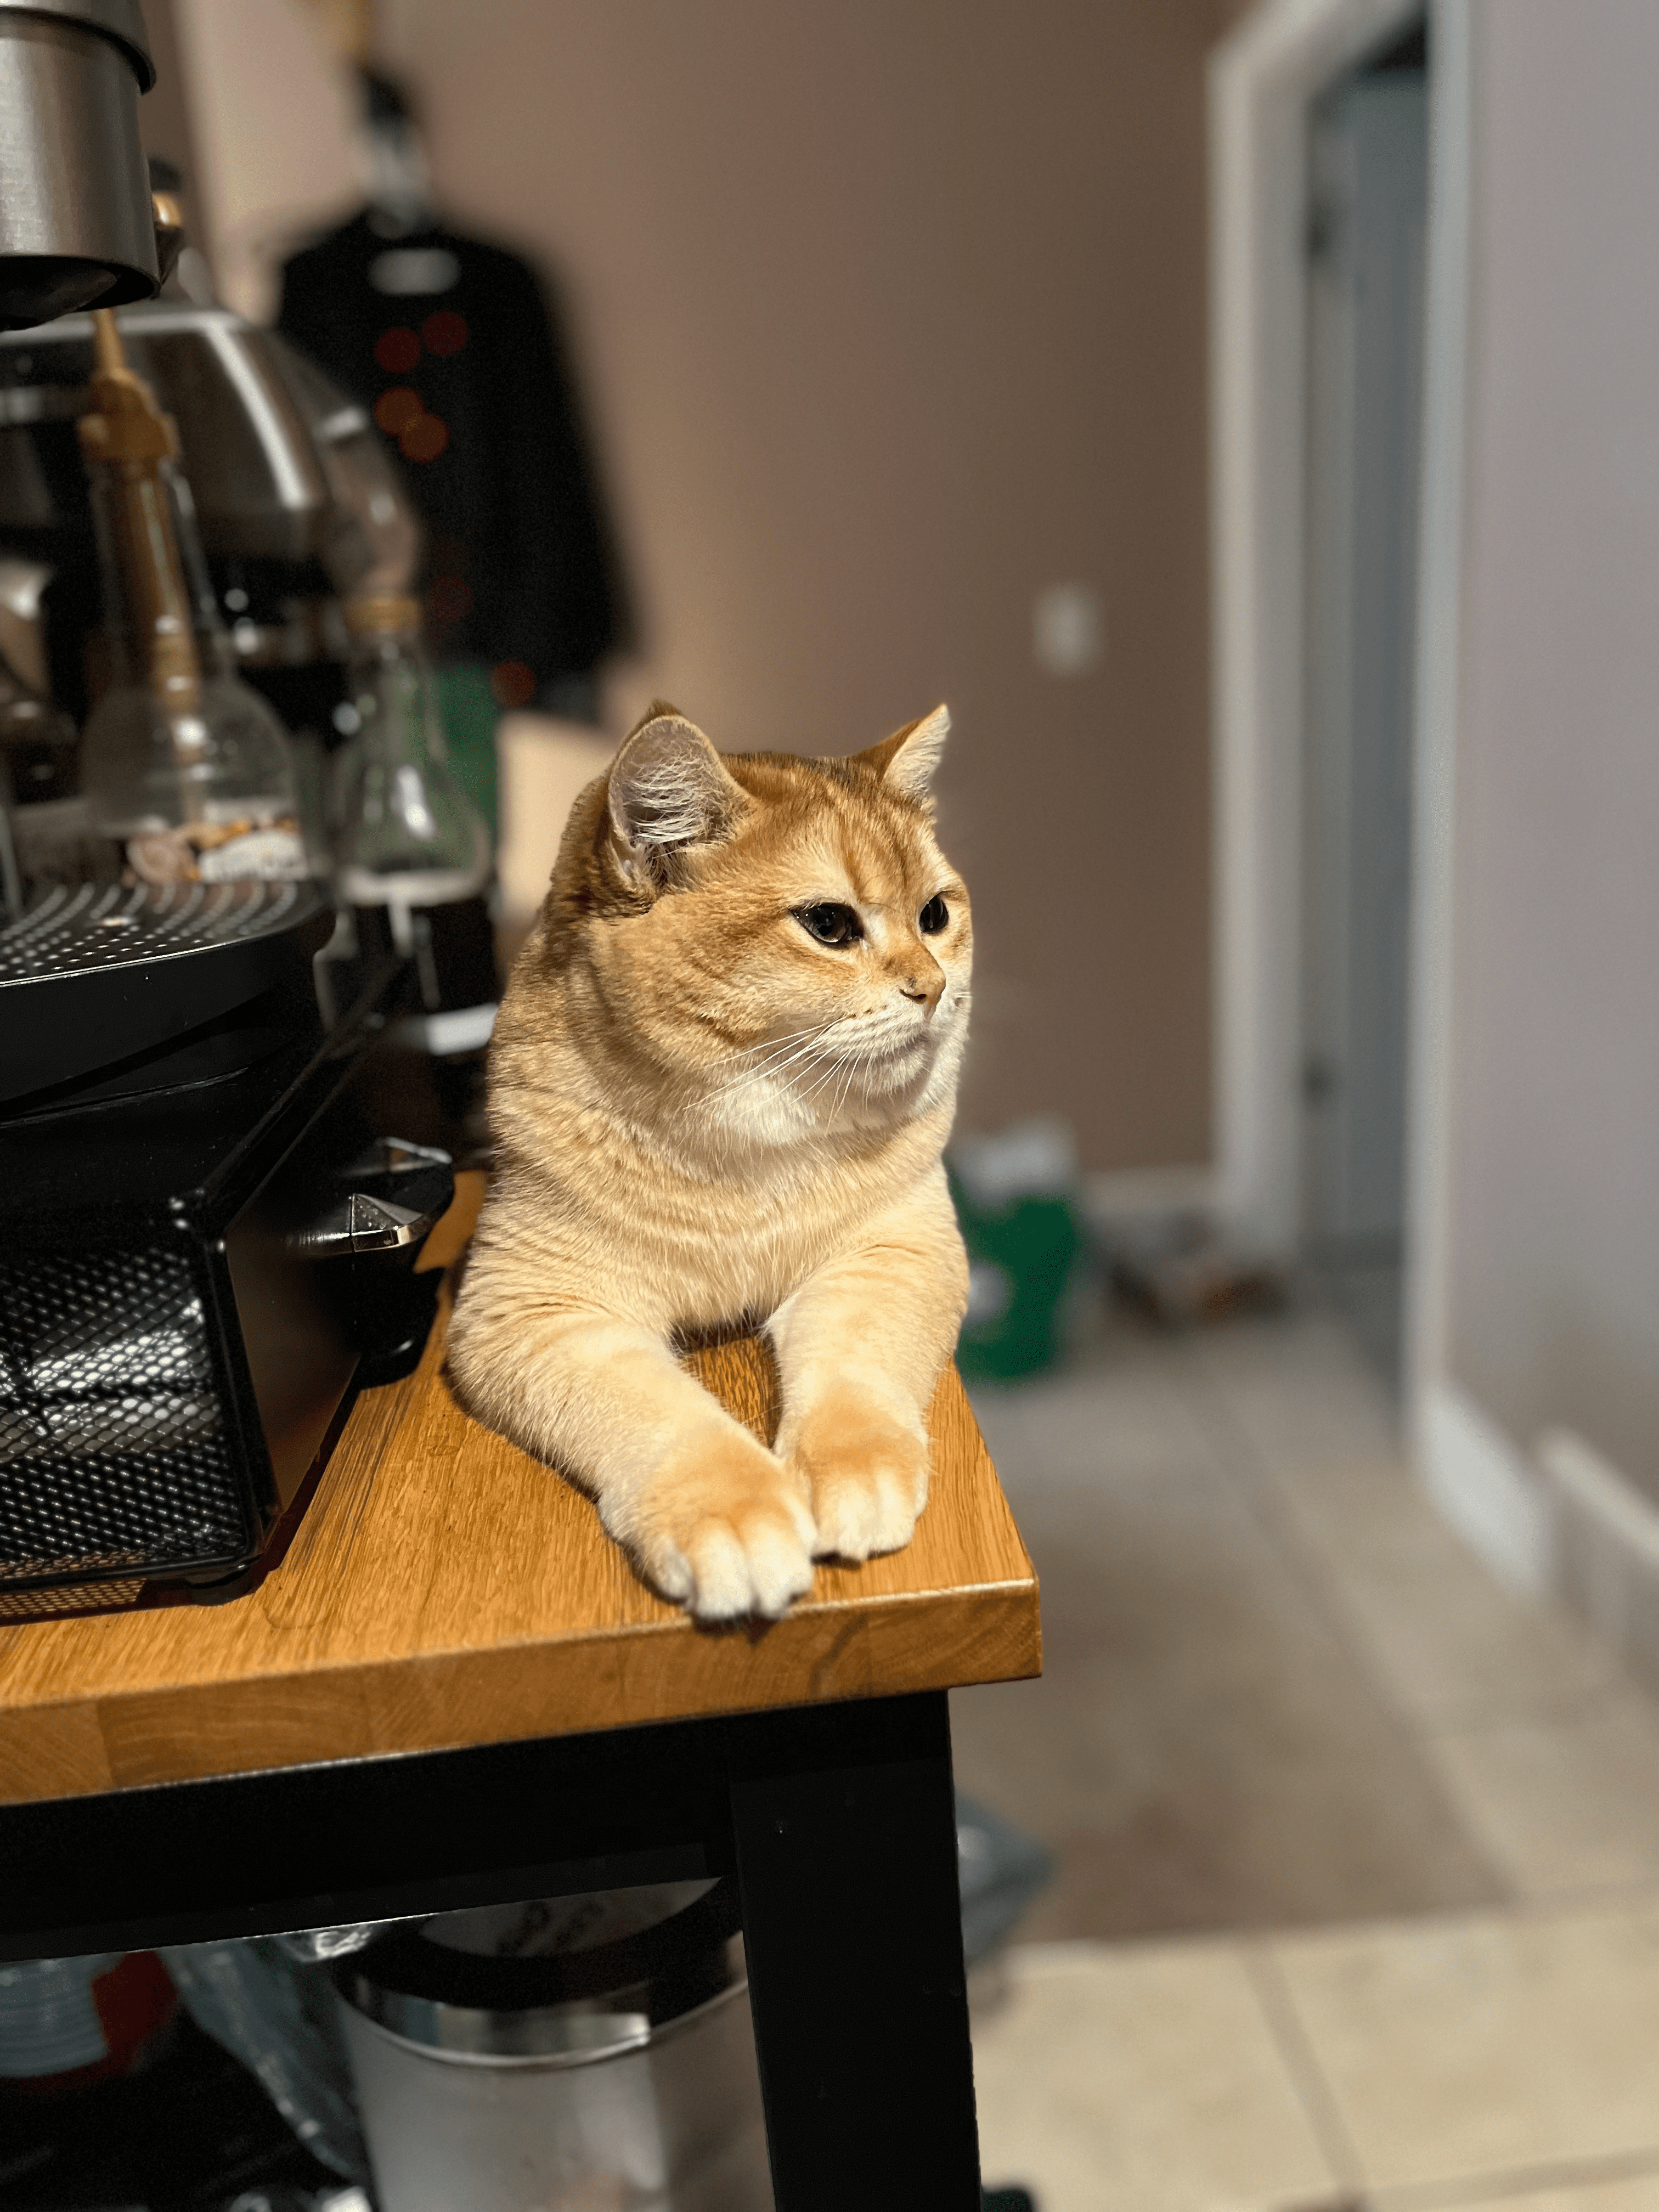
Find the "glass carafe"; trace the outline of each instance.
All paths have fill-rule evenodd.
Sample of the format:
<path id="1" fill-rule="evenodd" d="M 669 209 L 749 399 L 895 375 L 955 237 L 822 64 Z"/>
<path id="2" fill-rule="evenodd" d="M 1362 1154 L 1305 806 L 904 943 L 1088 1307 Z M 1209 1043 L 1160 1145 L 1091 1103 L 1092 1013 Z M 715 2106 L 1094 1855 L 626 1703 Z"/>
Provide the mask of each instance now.
<path id="1" fill-rule="evenodd" d="M 488 884 L 491 866 L 489 832 L 449 765 L 434 686 L 420 641 L 418 602 L 390 592 L 349 600 L 343 611 L 354 640 L 346 697 L 356 725 L 337 760 L 334 805 L 336 879 L 339 898 L 356 908 L 385 908 L 399 950 L 412 949 L 411 912 L 473 897 Z"/>
<path id="2" fill-rule="evenodd" d="M 112 680 L 88 718 L 82 740 L 81 782 L 94 826 L 122 846 L 128 877 L 148 883 L 297 878 L 307 872 L 287 736 L 270 707 L 240 678 L 204 568 L 186 483 L 176 465 L 177 433 L 146 384 L 126 368 L 112 317 L 98 316 L 99 349 L 91 410 L 80 423 L 100 550 Z"/>

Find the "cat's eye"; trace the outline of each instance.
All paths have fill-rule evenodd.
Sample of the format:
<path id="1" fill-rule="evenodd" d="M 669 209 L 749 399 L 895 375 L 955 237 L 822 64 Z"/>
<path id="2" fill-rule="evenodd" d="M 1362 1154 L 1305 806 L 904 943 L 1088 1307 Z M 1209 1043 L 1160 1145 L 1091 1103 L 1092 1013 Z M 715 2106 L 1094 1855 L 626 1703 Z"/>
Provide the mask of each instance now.
<path id="1" fill-rule="evenodd" d="M 935 895 L 921 909 L 919 917 L 919 927 L 923 933 L 933 934 L 939 933 L 946 927 L 950 917 L 948 906 L 942 896 Z"/>
<path id="2" fill-rule="evenodd" d="M 819 943 L 830 947 L 844 947 L 861 940 L 865 933 L 857 911 L 847 904 L 828 902 L 816 903 L 794 910 L 796 921 Z"/>

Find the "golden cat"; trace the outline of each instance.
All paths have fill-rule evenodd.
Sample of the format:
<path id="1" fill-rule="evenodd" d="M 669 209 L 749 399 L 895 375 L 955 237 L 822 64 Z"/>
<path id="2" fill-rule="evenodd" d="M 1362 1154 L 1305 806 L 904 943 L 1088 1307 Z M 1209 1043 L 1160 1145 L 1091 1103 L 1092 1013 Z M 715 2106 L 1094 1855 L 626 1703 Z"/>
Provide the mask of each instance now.
<path id="1" fill-rule="evenodd" d="M 945 708 L 848 759 L 721 754 L 672 708 L 659 703 L 575 803 L 537 925 L 513 968 L 491 1046 L 490 1112 L 498 1158 L 450 1331 L 451 1372 L 477 1417 L 579 1480 L 656 1587 L 706 1619 L 780 1613 L 810 1584 L 814 1555 L 860 1559 L 906 1544 L 927 1494 L 927 1409 L 966 1307 L 967 1267 L 941 1164 L 969 1018 L 972 933 L 966 890 L 934 843 L 928 787 L 950 725 Z M 677 1364 L 678 1339 L 734 1323 L 766 1328 L 779 1362 L 782 1412 L 775 1449 L 765 1449 Z"/>

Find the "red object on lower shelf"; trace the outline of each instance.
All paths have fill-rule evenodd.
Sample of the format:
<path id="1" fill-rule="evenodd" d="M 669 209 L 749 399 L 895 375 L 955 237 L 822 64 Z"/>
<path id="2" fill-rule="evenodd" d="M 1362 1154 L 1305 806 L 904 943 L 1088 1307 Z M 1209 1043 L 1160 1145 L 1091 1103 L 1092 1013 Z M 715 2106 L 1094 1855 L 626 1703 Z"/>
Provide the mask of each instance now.
<path id="1" fill-rule="evenodd" d="M 102 2056 L 56 2070 L 0 2077 L 0 2094 L 32 2099 L 59 2096 L 131 2071 L 179 2010 L 178 1994 L 157 1954 L 143 1951 L 125 1954 L 85 1984 L 103 2046 Z"/>

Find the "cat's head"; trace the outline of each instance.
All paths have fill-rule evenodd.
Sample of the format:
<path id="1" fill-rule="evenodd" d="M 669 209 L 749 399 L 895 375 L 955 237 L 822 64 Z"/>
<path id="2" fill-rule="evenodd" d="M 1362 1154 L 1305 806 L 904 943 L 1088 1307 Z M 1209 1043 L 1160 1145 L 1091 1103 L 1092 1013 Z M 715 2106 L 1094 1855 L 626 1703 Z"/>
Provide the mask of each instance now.
<path id="1" fill-rule="evenodd" d="M 776 1139 L 838 1125 L 866 1126 L 949 1103 L 965 1036 L 972 957 L 967 890 L 934 841 L 929 787 L 951 725 L 943 706 L 866 751 L 844 758 L 811 759 L 779 753 L 724 756 L 678 710 L 659 702 L 630 735 L 602 780 L 580 804 L 554 877 L 546 926 L 586 970 L 585 1019 L 610 1030 L 621 1022 L 690 1112 L 732 1132 Z"/>

